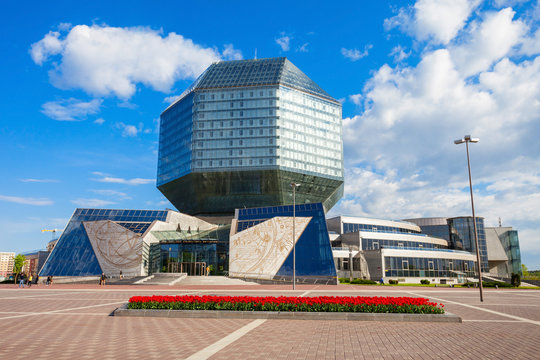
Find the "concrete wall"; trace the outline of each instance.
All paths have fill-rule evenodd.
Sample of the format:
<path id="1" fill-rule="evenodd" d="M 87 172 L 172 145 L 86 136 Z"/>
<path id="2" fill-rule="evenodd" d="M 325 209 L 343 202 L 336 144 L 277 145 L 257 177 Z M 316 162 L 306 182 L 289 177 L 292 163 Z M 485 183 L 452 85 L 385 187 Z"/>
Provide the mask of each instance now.
<path id="1" fill-rule="evenodd" d="M 370 278 L 372 280 L 379 281 L 383 275 L 383 270 L 382 257 L 381 250 L 370 250 L 368 251 L 364 251 L 363 254 L 367 264 Z"/>

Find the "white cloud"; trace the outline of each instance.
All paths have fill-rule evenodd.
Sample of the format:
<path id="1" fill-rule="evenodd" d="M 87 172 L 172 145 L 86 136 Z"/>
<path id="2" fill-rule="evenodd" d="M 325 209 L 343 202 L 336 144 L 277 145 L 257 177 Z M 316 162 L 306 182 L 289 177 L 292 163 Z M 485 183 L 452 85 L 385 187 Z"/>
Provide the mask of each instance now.
<path id="1" fill-rule="evenodd" d="M 342 55 L 347 58 L 353 61 L 356 61 L 368 55 L 369 51 L 373 46 L 369 44 L 365 46 L 363 51 L 359 51 L 358 49 L 350 49 L 342 48 L 341 51 Z"/>
<path id="2" fill-rule="evenodd" d="M 54 203 L 50 199 L 44 198 L 19 197 L 13 196 L 12 196 L 0 195 L 0 201 L 4 201 L 14 203 L 29 205 L 40 206 L 44 206 L 51 205 Z"/>
<path id="3" fill-rule="evenodd" d="M 331 212 L 395 219 L 434 216 L 458 216 L 470 214 L 466 157 L 464 145 L 456 146 L 452 141 L 468 133 L 480 138 L 480 143 L 471 145 L 471 162 L 477 215 L 485 217 L 486 226 L 496 226 L 498 217 L 503 219 L 504 224 L 519 229 L 523 255 L 538 252 L 537 233 L 540 217 L 540 143 L 537 138 L 540 131 L 540 56 L 518 57 L 518 45 L 533 37 L 524 23 L 510 8 L 495 12 L 477 12 L 459 34 L 459 39 L 437 49 L 429 42 L 415 45 L 420 58 L 418 64 L 407 66 L 400 64 L 396 66 L 384 65 L 375 71 L 362 90 L 352 101 L 361 99 L 360 113 L 344 119 L 344 143 L 346 168 L 345 197 Z"/>
<path id="4" fill-rule="evenodd" d="M 363 94 L 354 94 L 349 96 L 349 100 L 353 103 L 357 105 L 361 105 L 362 95 Z"/>
<path id="5" fill-rule="evenodd" d="M 70 23 L 63 23 L 63 22 L 58 25 L 58 30 L 61 31 L 67 31 L 71 29 L 72 28 L 72 24 Z"/>
<path id="6" fill-rule="evenodd" d="M 70 201 L 78 207 L 98 208 L 109 205 L 116 204 L 116 202 L 99 199 L 91 198 L 78 198 Z"/>
<path id="7" fill-rule="evenodd" d="M 58 54 L 63 50 L 63 42 L 59 39 L 60 33 L 51 31 L 45 35 L 43 39 L 31 45 L 30 54 L 34 62 L 39 65 L 42 65 L 45 60 L 50 56 Z"/>
<path id="8" fill-rule="evenodd" d="M 389 55 L 393 57 L 394 62 L 400 62 L 410 56 L 410 51 L 408 54 L 405 50 L 405 48 L 400 45 L 398 45 L 393 48 Z"/>
<path id="9" fill-rule="evenodd" d="M 103 118 L 99 118 L 95 120 L 94 119 L 94 123 L 99 124 L 97 125 L 102 125 L 105 121 Z"/>
<path id="10" fill-rule="evenodd" d="M 123 192 L 118 191 L 109 189 L 92 189 L 91 192 L 101 195 L 106 196 L 114 197 L 120 199 L 118 200 L 131 199 L 131 196 Z"/>
<path id="11" fill-rule="evenodd" d="M 142 123 L 139 124 L 139 128 L 133 125 L 127 125 L 122 122 L 118 122 L 117 124 L 116 122 L 116 127 L 122 130 L 122 136 L 125 137 L 133 137 L 137 136 L 139 132 L 143 131 Z"/>
<path id="12" fill-rule="evenodd" d="M 98 99 L 94 99 L 88 102 L 81 101 L 70 97 L 70 99 L 64 100 L 53 101 L 43 104 L 41 112 L 52 119 L 60 121 L 77 121 L 84 120 L 89 115 L 96 114 L 99 110 L 103 100 Z"/>
<path id="13" fill-rule="evenodd" d="M 58 183 L 59 181 L 60 180 L 48 179 L 38 179 L 30 178 L 26 178 L 24 179 L 20 179 L 21 182 L 34 183 Z"/>
<path id="14" fill-rule="evenodd" d="M 309 51 L 308 47 L 309 43 L 305 42 L 307 43 L 302 44 L 301 46 L 297 47 L 296 52 L 307 52 Z"/>
<path id="15" fill-rule="evenodd" d="M 226 44 L 222 53 L 223 57 L 227 60 L 239 60 L 243 59 L 243 56 L 241 51 L 234 48 L 235 47 L 231 44 Z"/>
<path id="16" fill-rule="evenodd" d="M 92 180 L 100 182 L 109 183 L 115 183 L 129 185 L 140 185 L 147 184 L 155 182 L 155 180 L 153 179 L 135 178 L 131 179 L 127 179 L 109 176 L 109 175 L 99 172 L 93 172 L 93 174 L 102 177 L 98 179 L 92 179 Z"/>
<path id="17" fill-rule="evenodd" d="M 425 40 L 432 38 L 436 43 L 446 44 L 453 39 L 464 26 L 471 13 L 478 5 L 480 1 L 476 0 L 421 0 L 415 3 L 416 36 L 420 40 Z"/>
<path id="18" fill-rule="evenodd" d="M 452 57 L 458 68 L 464 75 L 470 76 L 489 69 L 492 64 L 502 58 L 509 55 L 510 51 L 515 47 L 522 42 L 522 38 L 526 31 L 526 27 L 524 23 L 519 20 L 512 21 L 515 14 L 509 7 L 496 12 L 491 12 L 486 14 L 482 22 L 474 22 L 468 30 L 466 41 L 462 44 L 456 46 L 450 47 Z"/>
<path id="19" fill-rule="evenodd" d="M 179 95 L 172 95 L 174 96 L 169 96 L 164 98 L 163 102 L 169 104 L 171 104 L 176 101 L 179 97 Z"/>
<path id="20" fill-rule="evenodd" d="M 282 32 L 282 36 L 279 38 L 275 39 L 276 44 L 277 44 L 281 47 L 282 51 L 289 51 L 290 49 L 290 43 L 291 37 L 288 36 L 283 33 Z"/>
<path id="21" fill-rule="evenodd" d="M 418 0 L 412 8 L 401 8 L 396 16 L 385 20 L 384 26 L 388 30 L 396 27 L 422 41 L 429 40 L 437 44 L 446 44 L 456 37 L 458 33 L 465 25 L 472 12 L 479 4 L 480 0 Z"/>
<path id="22" fill-rule="evenodd" d="M 137 84 L 143 84 L 159 91 L 168 92 L 175 81 L 182 79 L 194 79 L 210 64 L 221 59 L 222 55 L 215 48 L 206 48 L 176 33 L 164 35 L 160 32 L 146 27 L 137 27 L 125 28 L 95 25 L 76 25 L 64 36 L 57 32 L 50 32 L 43 39 L 31 45 L 30 53 L 35 63 L 40 65 L 53 57 L 52 68 L 49 74 L 52 82 L 56 87 L 63 89 L 81 89 L 94 96 L 102 96 L 113 95 L 123 99 L 128 99 L 135 93 Z M 231 45 L 227 45 L 223 57 L 237 59 L 242 54 Z"/>

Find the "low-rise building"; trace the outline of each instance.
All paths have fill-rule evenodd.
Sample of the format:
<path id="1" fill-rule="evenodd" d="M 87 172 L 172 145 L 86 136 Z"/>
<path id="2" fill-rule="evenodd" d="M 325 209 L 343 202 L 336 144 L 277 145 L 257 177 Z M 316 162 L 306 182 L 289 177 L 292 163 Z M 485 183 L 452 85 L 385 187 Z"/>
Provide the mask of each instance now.
<path id="1" fill-rule="evenodd" d="M 15 254 L 14 252 L 0 252 L 0 277 L 7 277 L 11 275 L 13 271 Z"/>

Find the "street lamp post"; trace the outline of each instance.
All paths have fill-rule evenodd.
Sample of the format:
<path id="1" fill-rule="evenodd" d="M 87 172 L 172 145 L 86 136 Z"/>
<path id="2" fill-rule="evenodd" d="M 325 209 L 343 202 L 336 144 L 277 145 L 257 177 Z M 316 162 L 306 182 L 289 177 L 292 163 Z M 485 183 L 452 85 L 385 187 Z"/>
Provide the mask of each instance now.
<path id="1" fill-rule="evenodd" d="M 296 278 L 296 266 L 295 261 L 296 263 L 295 250 L 295 196 L 296 188 L 300 186 L 302 184 L 295 183 L 294 182 L 290 183 L 291 188 L 292 186 L 293 192 L 293 235 L 292 239 L 293 243 L 293 290 L 295 290 Z"/>
<path id="2" fill-rule="evenodd" d="M 479 279 L 480 301 L 483 302 L 483 289 L 481 269 L 481 260 L 480 256 L 478 239 L 476 222 L 474 204 L 472 185 L 471 172 L 470 166 L 469 147 L 469 142 L 474 143 L 480 142 L 478 138 L 473 138 L 469 135 L 466 135 L 463 139 L 459 139 L 454 141 L 455 144 L 460 144 L 465 143 L 466 145 L 467 158 L 468 168 L 469 181 L 471 202 L 473 222 L 474 234 L 476 252 L 477 262 L 477 268 Z"/>

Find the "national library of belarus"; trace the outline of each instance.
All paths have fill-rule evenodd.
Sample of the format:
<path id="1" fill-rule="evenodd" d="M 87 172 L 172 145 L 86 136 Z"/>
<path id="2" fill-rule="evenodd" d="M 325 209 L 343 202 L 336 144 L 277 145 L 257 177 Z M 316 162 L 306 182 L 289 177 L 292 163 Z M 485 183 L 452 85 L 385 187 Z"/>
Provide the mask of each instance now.
<path id="1" fill-rule="evenodd" d="M 143 277 L 163 273 L 198 275 L 221 275 L 253 281 L 274 283 L 291 282 L 293 274 L 293 243 L 296 255 L 295 273 L 298 283 L 337 284 L 339 277 L 416 282 L 425 279 L 439 283 L 458 283 L 475 277 L 476 261 L 472 217 L 426 218 L 398 221 L 347 216 L 326 218 L 326 213 L 343 197 L 344 181 L 341 104 L 320 87 L 286 58 L 215 62 L 172 104 L 161 113 L 157 178 L 157 187 L 177 210 L 76 209 L 58 241 L 39 271 L 40 276 L 73 277 L 95 276 L 103 272 L 109 276 Z M 482 273 L 504 278 L 521 271 L 517 231 L 506 227 L 487 228 L 479 216 L 477 222 Z"/>

